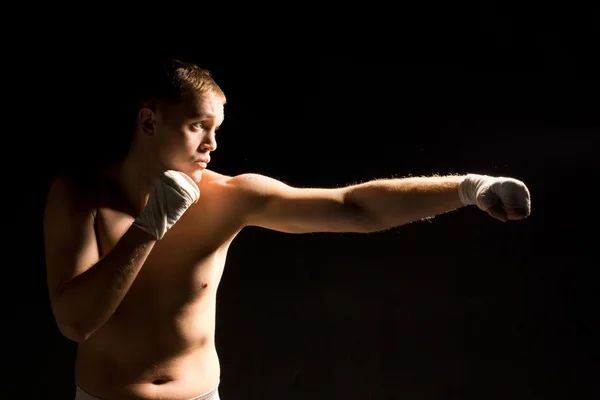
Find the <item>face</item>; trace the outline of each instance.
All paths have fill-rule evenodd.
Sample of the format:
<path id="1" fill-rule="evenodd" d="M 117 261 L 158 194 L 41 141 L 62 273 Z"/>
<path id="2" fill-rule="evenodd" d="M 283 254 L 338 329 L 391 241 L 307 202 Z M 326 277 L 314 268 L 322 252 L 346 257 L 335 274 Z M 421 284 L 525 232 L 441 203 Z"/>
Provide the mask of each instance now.
<path id="1" fill-rule="evenodd" d="M 151 110 L 142 111 L 142 126 L 147 127 L 152 151 L 159 162 L 162 170 L 171 169 L 180 171 L 185 173 L 197 182 L 201 181 L 202 173 L 210 161 L 210 153 L 217 149 L 216 133 L 224 119 L 224 105 L 222 99 L 209 93 L 187 95 L 178 105 L 159 106 L 154 114 Z"/>

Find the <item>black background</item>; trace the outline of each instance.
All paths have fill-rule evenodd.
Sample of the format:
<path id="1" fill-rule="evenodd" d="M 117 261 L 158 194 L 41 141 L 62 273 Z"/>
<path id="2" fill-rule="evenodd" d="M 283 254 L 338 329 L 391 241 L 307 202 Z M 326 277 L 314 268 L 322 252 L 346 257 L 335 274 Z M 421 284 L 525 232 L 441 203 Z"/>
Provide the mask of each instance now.
<path id="1" fill-rule="evenodd" d="M 218 295 L 217 345 L 222 365 L 222 399 L 567 399 L 597 391 L 598 334 L 596 265 L 597 227 L 598 81 L 596 9 L 510 6 L 489 1 L 462 8 L 448 7 L 430 18 L 425 5 L 419 13 L 399 13 L 380 25 L 373 19 L 338 30 L 339 18 L 324 19 L 330 26 L 327 36 L 308 29 L 282 31 L 283 19 L 276 31 L 230 30 L 235 39 L 210 46 L 213 32 L 196 32 L 205 38 L 182 52 L 165 45 L 161 50 L 209 69 L 229 97 L 211 168 L 226 175 L 257 171 L 296 186 L 334 187 L 375 178 L 469 172 L 516 177 L 528 183 L 532 197 L 532 215 L 525 221 L 502 224 L 473 207 L 381 233 L 288 235 L 257 228 L 245 229 L 233 243 Z M 86 48 L 73 41 L 56 41 L 49 56 L 47 42 L 40 40 L 16 48 L 18 54 L 5 62 L 4 150 L 6 167 L 3 267 L 7 272 L 4 291 L 5 377 L 2 399 L 69 399 L 73 392 L 72 365 L 75 347 L 56 330 L 47 299 L 41 227 L 41 218 L 47 185 L 58 169 L 93 154 L 111 120 L 111 102 L 119 95 L 111 81 L 119 63 L 124 63 L 123 47 Z M 134 50 L 139 61 L 145 51 Z"/>

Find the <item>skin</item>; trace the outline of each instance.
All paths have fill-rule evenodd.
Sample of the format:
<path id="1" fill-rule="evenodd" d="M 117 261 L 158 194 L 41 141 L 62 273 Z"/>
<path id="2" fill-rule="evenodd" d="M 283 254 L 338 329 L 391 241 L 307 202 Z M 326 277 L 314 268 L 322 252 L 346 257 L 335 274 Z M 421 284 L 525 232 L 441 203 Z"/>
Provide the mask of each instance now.
<path id="1" fill-rule="evenodd" d="M 131 150 L 121 164 L 90 172 L 84 182 L 59 177 L 52 185 L 47 201 L 44 224 L 48 281 L 51 303 L 58 327 L 67 338 L 79 342 L 75 370 L 77 384 L 91 394 L 104 399 L 189 399 L 213 389 L 219 383 L 220 367 L 215 345 L 215 324 L 216 296 L 230 243 L 245 226 L 257 226 L 289 233 L 330 232 L 375 232 L 406 224 L 462 207 L 457 188 L 463 177 L 455 176 L 378 180 L 336 189 L 296 189 L 268 177 L 252 174 L 231 177 L 214 172 L 196 161 L 208 158 L 217 147 L 216 131 L 224 119 L 224 105 L 219 97 L 206 93 L 187 95 L 180 104 L 141 109 Z M 152 184 L 165 169 L 174 169 L 185 173 L 198 183 L 201 195 L 160 241 L 130 224 L 145 206 Z M 526 216 L 518 211 L 496 208 L 488 213 L 501 220 L 518 220 Z"/>

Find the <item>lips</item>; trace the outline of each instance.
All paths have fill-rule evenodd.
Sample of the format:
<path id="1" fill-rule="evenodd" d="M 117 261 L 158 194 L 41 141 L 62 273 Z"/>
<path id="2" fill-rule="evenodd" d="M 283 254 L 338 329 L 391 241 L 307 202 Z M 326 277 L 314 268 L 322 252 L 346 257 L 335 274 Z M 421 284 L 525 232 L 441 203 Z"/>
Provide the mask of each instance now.
<path id="1" fill-rule="evenodd" d="M 208 164 L 210 161 L 210 157 L 205 157 L 207 158 L 202 158 L 195 161 L 197 163 L 201 163 Z"/>
<path id="2" fill-rule="evenodd" d="M 206 157 L 208 158 L 204 158 L 196 160 L 195 163 L 199 165 L 202 168 L 207 168 L 207 166 L 210 161 L 210 157 Z"/>

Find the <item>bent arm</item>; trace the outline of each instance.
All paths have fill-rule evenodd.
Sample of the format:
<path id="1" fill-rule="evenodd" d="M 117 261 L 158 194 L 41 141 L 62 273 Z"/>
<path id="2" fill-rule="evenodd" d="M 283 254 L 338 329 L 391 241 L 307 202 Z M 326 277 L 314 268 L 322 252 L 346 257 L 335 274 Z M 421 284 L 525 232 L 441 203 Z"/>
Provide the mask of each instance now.
<path id="1" fill-rule="evenodd" d="M 247 198 L 244 203 L 249 204 L 247 224 L 273 229 L 279 231 L 293 233 L 326 232 L 353 232 L 364 233 L 380 231 L 403 225 L 457 209 L 463 206 L 458 193 L 458 186 L 465 176 L 415 177 L 375 180 L 342 188 L 328 189 L 294 188 L 274 179 L 253 174 L 234 177 L 232 182 L 242 188 Z"/>
<path id="2" fill-rule="evenodd" d="M 111 317 L 132 285 L 155 242 L 152 236 L 133 226 L 129 229 L 112 250 L 100 260 L 94 227 L 94 215 L 85 205 L 85 201 L 79 201 L 68 183 L 63 181 L 54 183 L 48 195 L 44 218 L 44 233 L 47 273 L 49 292 L 52 308 L 58 328 L 67 338 L 79 342 L 85 340 Z"/>
<path id="3" fill-rule="evenodd" d="M 124 235 L 117 244 L 106 256 L 86 270 L 61 286 L 55 298 L 55 312 L 57 323 L 64 335 L 75 341 L 84 341 L 109 320 L 131 287 L 153 246 L 155 239 L 141 229 L 132 226 Z"/>

